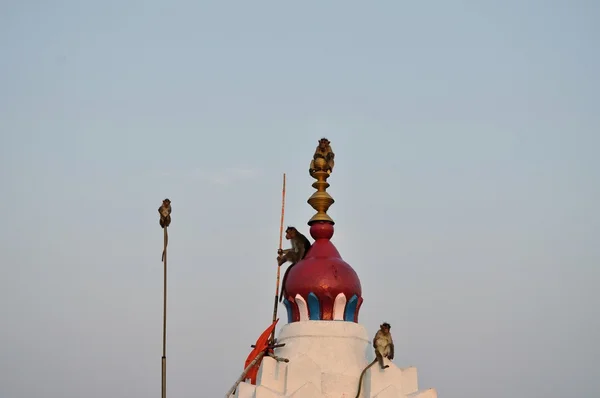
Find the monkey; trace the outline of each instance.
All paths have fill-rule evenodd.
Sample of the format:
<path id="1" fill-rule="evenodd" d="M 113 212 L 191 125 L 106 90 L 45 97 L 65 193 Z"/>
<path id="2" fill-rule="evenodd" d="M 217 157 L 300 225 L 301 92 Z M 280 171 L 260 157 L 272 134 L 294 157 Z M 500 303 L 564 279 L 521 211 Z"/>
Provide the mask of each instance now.
<path id="1" fill-rule="evenodd" d="M 379 326 L 380 327 L 373 340 L 373 346 L 376 358 L 362 371 L 359 380 L 358 392 L 355 398 L 359 398 L 364 376 L 367 370 L 377 362 L 379 362 L 380 368 L 383 370 L 389 368 L 389 364 L 384 366 L 383 358 L 385 357 L 392 361 L 394 357 L 394 345 L 390 331 L 391 327 L 389 323 L 385 322 Z"/>
<path id="2" fill-rule="evenodd" d="M 162 229 L 163 228 L 169 227 L 169 226 L 171 222 L 171 210 L 172 212 L 171 201 L 167 198 L 163 200 L 162 204 L 158 209 L 158 211 L 160 215 L 160 219 L 159 223 Z"/>
<path id="3" fill-rule="evenodd" d="M 389 365 L 384 365 L 383 357 L 387 357 L 390 361 L 394 359 L 394 345 L 392 337 L 390 331 L 391 327 L 389 323 L 384 322 L 380 327 L 373 340 L 373 346 L 375 350 L 376 358 L 380 365 L 381 369 L 385 369 L 389 367 Z"/>
<path id="4" fill-rule="evenodd" d="M 310 241 L 294 227 L 288 226 L 286 230 L 286 239 L 291 241 L 291 249 L 278 250 L 278 265 L 280 266 L 287 261 L 290 261 L 294 265 L 305 257 L 311 246 Z"/>
<path id="5" fill-rule="evenodd" d="M 279 267 L 289 260 L 291 264 L 286 270 L 283 277 L 281 294 L 279 299 L 280 303 L 285 295 L 285 286 L 290 269 L 297 263 L 305 257 L 311 247 L 310 241 L 294 227 L 288 226 L 286 230 L 286 239 L 291 241 L 291 249 L 279 250 L 277 259 Z"/>
<path id="6" fill-rule="evenodd" d="M 170 226 L 171 220 L 171 211 L 172 213 L 171 201 L 167 198 L 163 200 L 162 205 L 157 209 L 160 215 L 160 219 L 159 223 L 161 227 L 164 231 L 164 249 L 163 249 L 161 261 L 165 262 L 164 261 L 165 256 L 166 248 L 168 244 L 168 236 L 166 228 Z"/>
<path id="7" fill-rule="evenodd" d="M 314 155 L 309 167 L 309 173 L 314 179 L 314 173 L 317 171 L 325 171 L 330 175 L 334 167 L 335 162 L 334 161 L 335 155 L 330 146 L 330 141 L 326 138 L 321 138 L 318 142 Z"/>

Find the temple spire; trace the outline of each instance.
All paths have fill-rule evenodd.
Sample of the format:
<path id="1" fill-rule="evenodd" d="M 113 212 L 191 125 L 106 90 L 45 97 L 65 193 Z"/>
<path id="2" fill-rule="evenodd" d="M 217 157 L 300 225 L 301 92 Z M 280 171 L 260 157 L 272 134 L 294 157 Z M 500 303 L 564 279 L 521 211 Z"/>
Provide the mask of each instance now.
<path id="1" fill-rule="evenodd" d="M 328 208 L 336 201 L 325 191 L 330 185 L 327 181 L 334 167 L 334 159 L 335 155 L 330 146 L 330 141 L 326 138 L 320 139 L 309 168 L 310 175 L 317 180 L 311 186 L 317 190 L 307 201 L 317 212 L 309 221 L 308 226 L 318 222 L 326 222 L 333 225 L 334 221 L 327 213 Z"/>
<path id="2" fill-rule="evenodd" d="M 317 212 L 309 221 L 311 236 L 314 242 L 302 260 L 288 268 L 283 302 L 287 310 L 289 323 L 311 320 L 326 321 L 341 321 L 357 323 L 360 308 L 363 301 L 360 279 L 354 269 L 344 260 L 331 240 L 334 234 L 334 220 L 326 213 L 335 200 L 325 191 L 329 186 L 327 180 L 333 170 L 334 162 L 334 154 L 327 138 L 320 139 L 309 168 L 309 173 L 316 181 L 312 186 L 317 190 L 307 201 Z"/>

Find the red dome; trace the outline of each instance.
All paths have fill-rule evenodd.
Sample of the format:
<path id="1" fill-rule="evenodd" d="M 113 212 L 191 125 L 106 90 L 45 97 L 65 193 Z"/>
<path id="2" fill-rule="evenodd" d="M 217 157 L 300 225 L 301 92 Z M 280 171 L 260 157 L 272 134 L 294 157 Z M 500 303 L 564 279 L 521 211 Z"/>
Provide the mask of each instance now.
<path id="1" fill-rule="evenodd" d="M 334 320 L 334 311 L 334 306 L 344 306 L 337 309 L 338 315 L 336 319 L 357 322 L 359 308 L 362 303 L 362 294 L 361 284 L 358 276 L 351 266 L 342 259 L 337 249 L 330 240 L 333 235 L 334 229 L 333 224 L 326 222 L 317 222 L 311 226 L 310 233 L 315 241 L 308 252 L 305 258 L 290 269 L 285 288 L 288 313 L 291 322 L 300 320 L 299 307 L 296 298 L 299 294 L 304 302 L 301 306 L 308 309 L 310 320 Z M 336 304 L 336 299 L 341 292 L 346 298 L 339 298 Z M 342 312 L 344 319 L 339 319 Z"/>

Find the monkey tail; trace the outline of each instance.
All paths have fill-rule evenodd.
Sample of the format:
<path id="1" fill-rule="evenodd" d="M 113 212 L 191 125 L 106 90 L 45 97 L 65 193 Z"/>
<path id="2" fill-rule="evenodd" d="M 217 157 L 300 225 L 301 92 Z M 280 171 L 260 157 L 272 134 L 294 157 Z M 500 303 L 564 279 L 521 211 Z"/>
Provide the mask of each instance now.
<path id="1" fill-rule="evenodd" d="M 357 394 L 355 398 L 359 398 L 363 381 L 364 376 L 367 370 L 377 362 L 377 358 L 375 358 L 370 364 L 366 366 L 364 370 L 362 372 L 359 381 L 358 390 Z"/>
<path id="2" fill-rule="evenodd" d="M 279 302 L 281 303 L 285 295 L 285 289 L 286 283 L 289 273 L 290 269 L 296 264 L 291 264 L 286 270 L 283 277 L 281 288 L 281 293 L 279 298 Z"/>
<path id="3" fill-rule="evenodd" d="M 164 248 L 162 253 L 161 262 L 164 262 L 167 248 L 168 242 L 168 237 L 167 228 L 165 227 L 163 227 L 164 233 Z"/>

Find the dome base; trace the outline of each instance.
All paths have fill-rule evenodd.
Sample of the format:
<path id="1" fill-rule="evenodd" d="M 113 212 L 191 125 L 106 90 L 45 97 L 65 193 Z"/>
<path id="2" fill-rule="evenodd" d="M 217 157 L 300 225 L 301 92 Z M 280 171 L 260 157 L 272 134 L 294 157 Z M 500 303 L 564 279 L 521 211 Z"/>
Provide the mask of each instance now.
<path id="1" fill-rule="evenodd" d="M 368 363 L 366 357 L 367 352 L 370 348 L 369 338 L 366 328 L 358 323 L 341 321 L 305 321 L 291 323 L 284 325 L 279 334 L 277 340 L 278 344 L 286 343 L 284 347 L 277 349 L 276 355 L 289 359 L 291 363 L 299 357 L 306 355 L 325 373 L 344 374 L 353 375 L 361 372 Z"/>
<path id="2" fill-rule="evenodd" d="M 289 359 L 289 363 L 278 362 L 270 357 L 265 357 L 261 363 L 256 385 L 242 382 L 233 398 L 253 398 L 257 397 L 280 398 L 325 398 L 356 397 L 359 379 L 363 370 L 374 358 L 373 349 L 366 329 L 361 325 L 353 322 L 333 321 L 302 321 L 284 325 L 279 335 L 277 343 L 285 343 L 284 347 L 275 349 L 275 355 Z M 418 391 L 417 368 L 399 368 L 391 361 L 384 359 L 389 368 L 382 370 L 377 366 L 373 366 L 365 373 L 360 398 L 437 398 L 437 392 L 433 389 Z"/>

